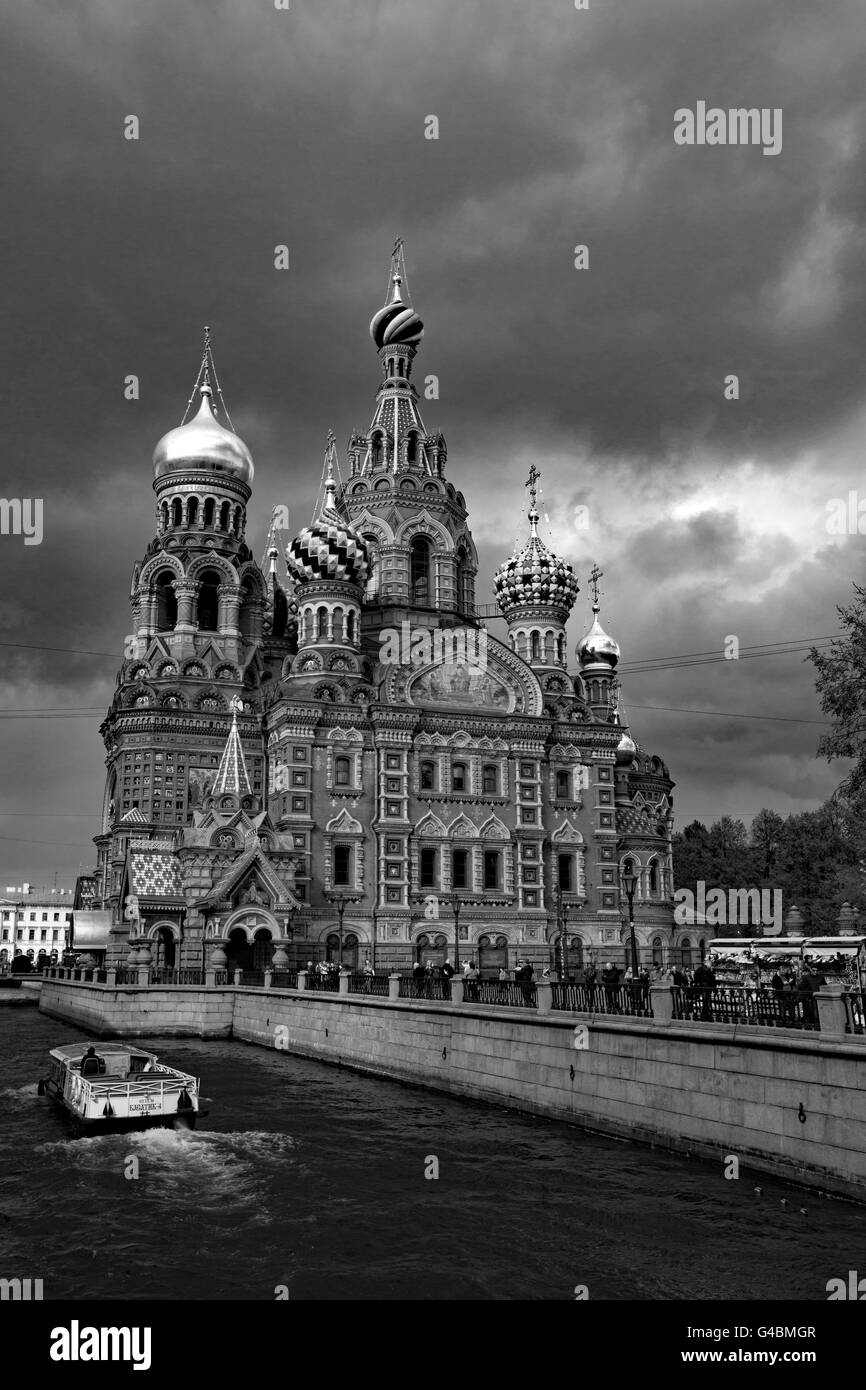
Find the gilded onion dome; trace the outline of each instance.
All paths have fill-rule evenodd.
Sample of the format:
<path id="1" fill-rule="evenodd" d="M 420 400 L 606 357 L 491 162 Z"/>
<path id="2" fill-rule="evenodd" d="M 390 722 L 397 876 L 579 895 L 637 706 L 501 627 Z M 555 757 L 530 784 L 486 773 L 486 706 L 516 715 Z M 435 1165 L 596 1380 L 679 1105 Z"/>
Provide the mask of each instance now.
<path id="1" fill-rule="evenodd" d="M 612 669 L 616 667 L 621 653 L 618 643 L 603 630 L 598 617 L 600 610 L 597 600 L 591 605 L 594 616 L 592 626 L 577 645 L 576 652 L 581 668 L 592 665 L 606 665 Z"/>
<path id="2" fill-rule="evenodd" d="M 315 580 L 340 580 L 362 587 L 366 582 L 369 570 L 369 560 L 364 540 L 336 510 L 335 501 L 336 486 L 331 469 L 331 452 L 329 451 L 324 504 L 317 518 L 289 542 L 286 551 L 287 568 L 296 585 Z"/>
<path id="3" fill-rule="evenodd" d="M 217 419 L 211 403 L 212 393 L 207 376 L 200 388 L 201 401 L 198 413 L 188 422 L 167 432 L 158 442 L 153 454 L 154 476 L 159 479 L 169 474 L 200 468 L 213 473 L 228 475 L 251 486 L 254 472 L 253 462 L 248 448 L 234 432 L 224 427 Z"/>
<path id="4" fill-rule="evenodd" d="M 637 756 L 637 747 L 634 741 L 627 733 L 623 733 L 616 750 L 616 763 L 622 765 L 629 764 Z"/>
<path id="5" fill-rule="evenodd" d="M 579 586 L 572 567 L 549 550 L 537 533 L 539 515 L 536 505 L 535 479 L 539 476 L 533 466 L 530 475 L 530 538 L 521 550 L 499 567 L 494 576 L 494 595 L 504 617 L 522 607 L 547 606 L 568 613 L 575 602 Z"/>
<path id="6" fill-rule="evenodd" d="M 413 308 L 402 301 L 401 290 L 402 276 L 395 270 L 392 279 L 392 290 L 390 302 L 381 308 L 373 317 L 370 324 L 370 336 L 378 349 L 394 344 L 416 346 L 423 335 L 424 327 L 419 316 Z"/>

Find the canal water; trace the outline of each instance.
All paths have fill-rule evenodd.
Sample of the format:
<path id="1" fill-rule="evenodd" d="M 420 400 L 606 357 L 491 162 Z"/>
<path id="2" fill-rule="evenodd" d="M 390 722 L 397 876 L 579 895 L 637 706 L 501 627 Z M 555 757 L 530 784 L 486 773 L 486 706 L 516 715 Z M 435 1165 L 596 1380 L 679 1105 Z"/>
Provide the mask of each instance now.
<path id="1" fill-rule="evenodd" d="M 742 1172 L 739 1181 L 724 1180 L 722 1167 L 592 1135 L 567 1125 L 444 1096 L 242 1043 L 163 1039 L 148 1043 L 163 1059 L 199 1076 L 211 1112 L 192 1135 L 164 1131 L 71 1140 L 61 1113 L 35 1093 L 50 1047 L 84 1038 L 82 1031 L 42 1016 L 35 1008 L 0 1008 L 0 1277 L 43 1278 L 45 1299 L 274 1299 L 276 1286 L 286 1286 L 291 1300 L 571 1300 L 584 1284 L 591 1300 L 826 1300 L 826 1281 L 866 1267 L 866 1209 Z M 424 1178 L 431 1156 L 438 1160 L 439 1178 Z M 131 1156 L 138 1160 L 138 1179 L 124 1177 Z"/>

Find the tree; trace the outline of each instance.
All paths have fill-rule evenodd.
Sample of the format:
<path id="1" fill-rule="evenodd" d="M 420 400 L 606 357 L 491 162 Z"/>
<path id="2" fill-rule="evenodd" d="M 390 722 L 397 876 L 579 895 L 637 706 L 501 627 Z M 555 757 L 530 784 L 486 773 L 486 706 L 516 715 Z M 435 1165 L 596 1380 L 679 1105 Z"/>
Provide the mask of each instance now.
<path id="1" fill-rule="evenodd" d="M 774 876 L 776 861 L 784 826 L 784 820 L 777 812 L 764 808 L 753 818 L 750 829 L 750 843 L 753 853 L 753 863 L 756 876 L 765 880 L 771 880 Z"/>
<path id="2" fill-rule="evenodd" d="M 829 650 L 810 649 L 809 658 L 817 671 L 816 686 L 822 709 L 832 722 L 831 730 L 819 739 L 818 754 L 830 762 L 838 758 L 853 758 L 853 765 L 841 783 L 840 790 L 849 805 L 862 821 L 866 808 L 866 588 L 854 583 L 855 600 L 850 606 L 837 608 L 846 637 L 833 640 Z"/>

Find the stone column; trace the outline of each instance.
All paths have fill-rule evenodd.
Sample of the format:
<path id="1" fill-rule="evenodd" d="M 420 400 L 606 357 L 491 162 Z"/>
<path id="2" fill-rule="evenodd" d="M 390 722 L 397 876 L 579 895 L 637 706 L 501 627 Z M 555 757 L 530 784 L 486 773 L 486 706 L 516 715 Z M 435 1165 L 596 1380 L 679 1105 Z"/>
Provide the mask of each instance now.
<path id="1" fill-rule="evenodd" d="M 450 985 L 450 991 L 451 995 L 450 1002 L 455 1005 L 462 1005 L 464 1002 L 464 979 L 455 975 L 451 980 Z"/>
<path id="2" fill-rule="evenodd" d="M 341 969 L 339 975 L 339 987 L 338 991 L 340 995 L 345 995 L 349 994 L 350 975 L 348 971 Z"/>
<path id="3" fill-rule="evenodd" d="M 218 588 L 219 603 L 218 626 L 220 636 L 239 640 L 240 636 L 239 621 L 239 604 L 241 593 L 240 587 L 232 584 L 221 584 Z"/>
<path id="4" fill-rule="evenodd" d="M 192 636 L 196 630 L 193 611 L 195 598 L 199 587 L 196 581 L 184 580 L 174 580 L 173 586 L 177 599 L 177 619 L 174 632 Z"/>
<path id="5" fill-rule="evenodd" d="M 552 1009 L 552 986 L 551 982 L 542 980 L 537 983 L 536 988 L 536 1003 L 537 1013 L 541 1015 L 550 1013 Z"/>
<path id="6" fill-rule="evenodd" d="M 110 987 L 114 987 L 116 983 L 116 975 L 117 973 L 115 965 L 106 969 L 106 985 Z M 52 972 L 53 974 L 57 972 Z"/>
<path id="7" fill-rule="evenodd" d="M 825 984 L 814 996 L 818 1011 L 819 1030 L 822 1035 L 845 1037 L 846 1033 L 847 1013 L 844 997 L 844 991 L 841 986 Z"/>
<path id="8" fill-rule="evenodd" d="M 389 974 L 389 1000 L 399 1000 L 400 975 L 396 973 Z"/>
<path id="9" fill-rule="evenodd" d="M 670 1023 L 673 1018 L 673 987 L 668 983 L 652 983 L 650 987 L 650 999 L 653 1021 L 659 1023 Z"/>
<path id="10" fill-rule="evenodd" d="M 304 991 L 308 989 L 308 973 L 305 969 L 298 972 L 297 984 L 296 988 L 300 991 Z"/>
<path id="11" fill-rule="evenodd" d="M 264 971 L 263 976 L 263 986 L 265 990 L 269 990 L 272 986 L 273 972 L 270 968 Z"/>

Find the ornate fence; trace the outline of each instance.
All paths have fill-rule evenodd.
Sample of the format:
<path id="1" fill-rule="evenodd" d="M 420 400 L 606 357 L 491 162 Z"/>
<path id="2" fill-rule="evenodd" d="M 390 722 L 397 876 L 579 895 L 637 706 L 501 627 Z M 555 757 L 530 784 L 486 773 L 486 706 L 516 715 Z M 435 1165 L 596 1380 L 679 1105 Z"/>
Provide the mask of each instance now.
<path id="1" fill-rule="evenodd" d="M 687 986 L 674 989 L 674 1018 L 698 1022 L 743 1023 L 764 1026 L 819 1030 L 818 1005 L 812 997 L 794 993 L 720 985 L 710 989 Z"/>
<path id="2" fill-rule="evenodd" d="M 861 1035 L 866 1031 L 866 998 L 862 989 L 850 989 L 845 992 L 844 999 L 846 1014 L 846 1032 Z"/>
<path id="3" fill-rule="evenodd" d="M 468 1003 L 498 1004 L 514 1007 L 536 1007 L 536 986 L 529 982 L 521 982 L 485 980 L 465 980 L 464 985 L 464 1000 Z"/>
<path id="4" fill-rule="evenodd" d="M 417 980 L 409 976 L 400 976 L 399 998 L 449 1001 L 451 997 L 450 982 L 444 979 L 435 977 L 429 978 L 425 975 Z"/>
<path id="5" fill-rule="evenodd" d="M 638 984 L 621 984 L 617 986 L 568 984 L 552 984 L 552 1009 L 573 1012 L 584 1012 L 636 1017 L 653 1017 L 648 987 Z"/>
<path id="6" fill-rule="evenodd" d="M 200 968 L 155 967 L 151 969 L 151 983 L 167 985 L 187 985 L 200 986 L 205 984 L 205 972 Z"/>
<path id="7" fill-rule="evenodd" d="M 389 997 L 389 981 L 387 975 L 380 975 L 368 976 L 362 973 L 352 973 L 349 983 L 349 993 L 366 994 L 383 997 Z"/>

